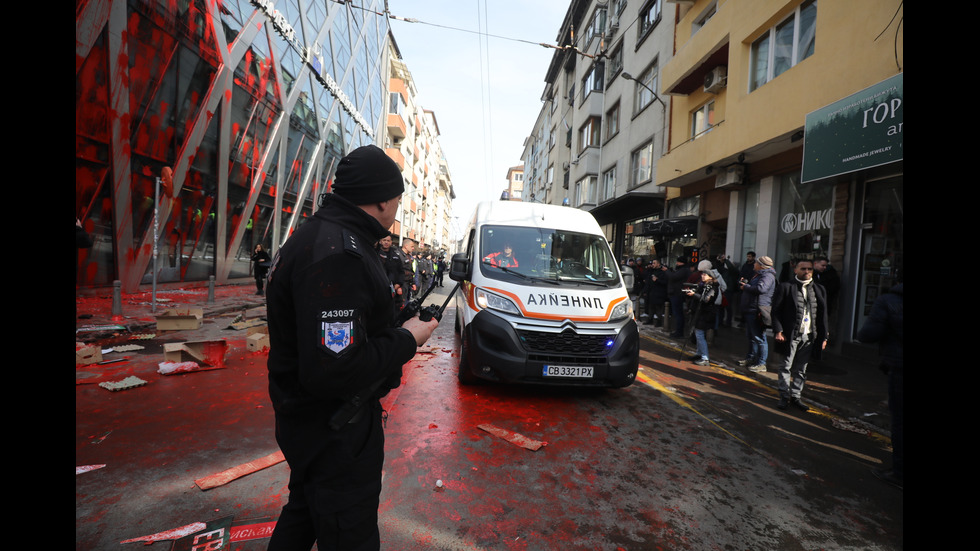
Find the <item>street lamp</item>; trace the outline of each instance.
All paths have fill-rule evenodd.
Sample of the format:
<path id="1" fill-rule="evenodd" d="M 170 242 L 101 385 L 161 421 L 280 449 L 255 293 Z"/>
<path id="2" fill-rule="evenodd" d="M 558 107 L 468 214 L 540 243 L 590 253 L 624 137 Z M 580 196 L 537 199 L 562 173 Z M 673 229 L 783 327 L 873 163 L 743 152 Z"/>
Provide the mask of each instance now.
<path id="1" fill-rule="evenodd" d="M 666 109 L 666 105 L 659 97 L 657 93 L 648 86 L 641 81 L 634 78 L 631 74 L 626 72 L 622 72 L 621 74 L 626 80 L 630 80 L 635 82 L 649 91 L 653 95 L 653 99 L 661 103 L 664 110 Z"/>
<path id="2" fill-rule="evenodd" d="M 624 71 L 621 74 L 624 79 L 633 81 L 647 90 L 652 94 L 654 100 L 660 103 L 662 107 L 662 118 L 661 141 L 661 157 L 664 153 L 664 137 L 666 125 L 666 105 L 659 97 L 657 93 L 644 83 L 634 78 L 631 74 Z"/>

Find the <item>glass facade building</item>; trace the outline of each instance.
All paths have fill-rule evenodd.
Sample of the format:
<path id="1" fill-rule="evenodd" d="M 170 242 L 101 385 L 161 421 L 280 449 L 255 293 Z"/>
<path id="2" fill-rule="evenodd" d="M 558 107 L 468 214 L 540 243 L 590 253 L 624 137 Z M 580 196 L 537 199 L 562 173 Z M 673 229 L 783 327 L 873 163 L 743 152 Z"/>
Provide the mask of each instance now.
<path id="1" fill-rule="evenodd" d="M 77 286 L 102 287 L 118 279 L 127 292 L 151 281 L 155 264 L 158 282 L 230 281 L 251 276 L 250 255 L 258 243 L 272 252 L 315 210 L 317 197 L 328 189 L 337 162 L 348 150 L 384 139 L 388 71 L 385 54 L 389 31 L 382 0 L 366 0 L 359 6 L 319 0 L 76 0 L 76 216 L 94 240 L 92 248 L 80 250 L 76 266 Z M 171 170 L 172 180 L 161 176 Z"/>

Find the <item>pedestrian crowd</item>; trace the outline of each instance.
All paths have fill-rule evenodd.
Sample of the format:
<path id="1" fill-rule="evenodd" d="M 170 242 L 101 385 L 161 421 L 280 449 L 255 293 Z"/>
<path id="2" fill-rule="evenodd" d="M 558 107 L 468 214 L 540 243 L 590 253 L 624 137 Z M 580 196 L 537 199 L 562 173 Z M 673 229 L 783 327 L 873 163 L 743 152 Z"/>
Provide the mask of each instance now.
<path id="1" fill-rule="evenodd" d="M 749 251 L 742 266 L 737 266 L 724 254 L 695 263 L 683 256 L 676 258 L 674 266 L 669 268 L 656 259 L 629 258 L 623 262 L 622 271 L 632 286 L 631 295 L 637 299 L 639 317 L 643 323 L 671 329 L 670 337 L 686 339 L 694 344 L 696 353 L 687 358 L 697 365 L 709 365 L 710 333 L 721 327 L 732 327 L 739 316 L 746 338 L 746 354 L 736 365 L 755 373 L 768 373 L 770 352 L 766 331 L 771 329 L 778 360 L 772 367 L 777 377 L 778 401 L 775 406 L 782 411 L 792 407 L 806 413 L 809 409 L 802 399 L 808 363 L 820 359 L 830 340 L 830 332 L 841 288 L 841 277 L 825 256 L 794 257 L 784 263 L 777 276 L 772 258 Z M 903 454 L 903 275 L 898 271 L 894 287 L 874 301 L 866 323 L 858 332 L 858 341 L 879 344 L 882 371 L 888 376 L 889 407 L 892 417 L 892 468 L 873 471 L 880 479 L 902 488 L 904 475 Z"/>

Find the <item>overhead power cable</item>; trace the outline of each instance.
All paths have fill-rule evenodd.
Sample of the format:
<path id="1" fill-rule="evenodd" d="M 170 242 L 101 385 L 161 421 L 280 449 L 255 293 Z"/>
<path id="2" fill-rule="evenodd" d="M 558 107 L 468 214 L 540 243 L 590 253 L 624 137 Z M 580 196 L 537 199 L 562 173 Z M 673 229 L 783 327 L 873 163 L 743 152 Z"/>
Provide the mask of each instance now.
<path id="1" fill-rule="evenodd" d="M 539 46 L 546 48 L 560 50 L 573 50 L 582 55 L 588 57 L 597 57 L 581 51 L 576 47 L 571 45 L 565 46 L 559 46 L 557 45 L 488 33 L 481 30 L 473 30 L 425 21 L 414 18 L 407 17 L 403 17 L 390 13 L 386 1 L 385 11 L 381 12 L 360 6 L 353 5 L 350 0 L 331 0 L 335 3 L 352 7 L 380 16 L 399 21 L 410 23 L 426 25 L 461 32 L 480 35 L 480 36 L 505 40 Z"/>

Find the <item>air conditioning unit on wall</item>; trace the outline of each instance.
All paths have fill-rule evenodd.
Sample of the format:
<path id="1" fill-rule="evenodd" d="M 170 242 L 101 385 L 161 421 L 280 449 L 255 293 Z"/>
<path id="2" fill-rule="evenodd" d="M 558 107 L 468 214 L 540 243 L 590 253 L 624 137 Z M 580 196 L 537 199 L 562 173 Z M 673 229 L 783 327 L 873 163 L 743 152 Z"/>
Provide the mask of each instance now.
<path id="1" fill-rule="evenodd" d="M 704 91 L 706 92 L 715 93 L 726 86 L 727 82 L 727 67 L 723 66 L 718 66 L 705 75 L 704 84 Z"/>
<path id="2" fill-rule="evenodd" d="M 745 175 L 745 165 L 739 164 L 733 164 L 720 173 L 716 177 L 715 188 L 727 188 L 741 185 L 744 181 Z"/>

